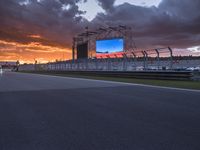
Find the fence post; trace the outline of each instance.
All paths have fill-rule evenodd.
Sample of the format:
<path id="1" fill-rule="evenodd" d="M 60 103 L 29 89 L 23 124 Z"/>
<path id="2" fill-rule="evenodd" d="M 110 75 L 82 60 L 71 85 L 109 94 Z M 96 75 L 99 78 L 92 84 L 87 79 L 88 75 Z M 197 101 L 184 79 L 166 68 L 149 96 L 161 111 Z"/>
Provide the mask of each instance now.
<path id="1" fill-rule="evenodd" d="M 144 66 L 143 65 L 145 71 L 146 69 L 146 56 L 145 51 L 142 51 L 143 56 L 143 60 Z"/>
<path id="2" fill-rule="evenodd" d="M 173 51 L 169 46 L 168 48 L 170 52 L 170 68 L 172 71 L 173 65 Z"/>
<path id="3" fill-rule="evenodd" d="M 157 54 L 157 59 L 158 71 L 160 67 L 160 54 L 158 50 L 159 49 L 155 49 L 155 50 Z"/>

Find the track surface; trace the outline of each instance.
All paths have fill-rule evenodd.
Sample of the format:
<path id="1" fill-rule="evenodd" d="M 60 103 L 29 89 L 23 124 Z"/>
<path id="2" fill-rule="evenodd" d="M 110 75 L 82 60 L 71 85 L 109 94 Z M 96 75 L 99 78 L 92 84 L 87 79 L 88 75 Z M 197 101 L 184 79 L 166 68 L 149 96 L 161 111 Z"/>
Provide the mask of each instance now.
<path id="1" fill-rule="evenodd" d="M 91 80 L 78 79 L 59 77 L 15 73 L 7 72 L 0 76 L 0 150 L 200 150 L 200 92 L 185 91 L 181 90 L 163 89 L 149 87 Z"/>

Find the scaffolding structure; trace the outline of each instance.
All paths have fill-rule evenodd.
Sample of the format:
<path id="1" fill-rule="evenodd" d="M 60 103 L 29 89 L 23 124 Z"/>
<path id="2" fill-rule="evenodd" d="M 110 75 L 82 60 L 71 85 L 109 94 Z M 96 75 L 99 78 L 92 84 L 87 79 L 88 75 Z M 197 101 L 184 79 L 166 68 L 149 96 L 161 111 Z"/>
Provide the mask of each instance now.
<path id="1" fill-rule="evenodd" d="M 35 70 L 55 70 L 66 71 L 64 70 L 73 71 L 131 71 L 139 71 L 158 70 L 156 71 L 163 70 L 174 70 L 177 66 L 173 60 L 173 50 L 169 47 L 160 48 L 152 49 L 138 49 L 134 41 L 132 28 L 125 26 L 120 25 L 116 26 L 101 27 L 95 30 L 91 30 L 87 27 L 85 28 L 85 32 L 79 34 L 73 38 L 72 53 L 72 60 L 65 61 L 45 64 L 38 64 L 34 66 Z M 123 52 L 107 54 L 102 54 L 99 59 L 96 53 L 96 40 L 116 39 L 115 38 L 124 38 L 124 48 Z M 81 58 L 77 59 L 77 50 L 79 45 L 87 43 L 87 52 L 88 58 Z"/>
<path id="2" fill-rule="evenodd" d="M 109 39 L 116 38 L 123 38 L 124 40 L 124 52 L 128 51 L 132 51 L 136 49 L 136 46 L 133 37 L 133 32 L 131 27 L 129 27 L 120 25 L 118 26 L 101 27 L 93 31 L 88 29 L 88 27 L 85 28 L 85 32 L 79 34 L 75 37 L 73 38 L 72 55 L 72 60 L 73 60 L 77 59 L 76 54 L 77 56 L 77 46 L 84 43 L 88 43 L 88 58 L 95 58 L 96 56 L 96 41 L 99 40 Z"/>

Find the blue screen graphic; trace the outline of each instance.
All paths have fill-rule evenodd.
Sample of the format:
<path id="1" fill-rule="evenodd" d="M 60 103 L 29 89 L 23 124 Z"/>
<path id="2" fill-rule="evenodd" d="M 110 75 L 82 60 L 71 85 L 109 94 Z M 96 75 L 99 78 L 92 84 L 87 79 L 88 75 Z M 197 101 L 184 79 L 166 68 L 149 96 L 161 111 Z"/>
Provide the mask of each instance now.
<path id="1" fill-rule="evenodd" d="M 122 38 L 118 38 L 116 39 L 100 40 L 96 41 L 96 52 L 99 53 L 107 53 L 120 52 L 124 50 L 124 40 Z"/>

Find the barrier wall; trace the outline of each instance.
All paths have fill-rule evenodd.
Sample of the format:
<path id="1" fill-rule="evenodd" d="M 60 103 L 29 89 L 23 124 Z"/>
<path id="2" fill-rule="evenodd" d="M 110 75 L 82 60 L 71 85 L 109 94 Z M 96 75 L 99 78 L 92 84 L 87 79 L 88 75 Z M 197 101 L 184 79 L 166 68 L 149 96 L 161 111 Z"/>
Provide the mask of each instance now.
<path id="1" fill-rule="evenodd" d="M 86 59 L 88 60 L 71 61 L 52 63 L 44 64 L 40 64 L 20 65 L 19 67 L 19 71 L 25 71 L 59 73 L 89 75 L 106 76 L 132 78 L 137 78 L 160 79 L 184 80 L 192 79 L 194 74 L 190 71 L 182 71 L 186 69 L 184 68 L 191 67 L 199 67 L 200 65 L 200 60 L 184 60 L 174 61 L 172 65 L 171 62 L 166 59 L 166 60 L 159 61 L 159 62 L 155 60 L 148 61 L 129 59 L 98 59 L 100 60 Z"/>
<path id="2" fill-rule="evenodd" d="M 138 71 L 157 70 L 183 70 L 190 67 L 200 67 L 200 60 L 177 60 L 172 62 L 168 60 L 156 61 L 158 60 L 150 60 L 146 61 L 142 60 L 126 59 L 99 59 L 95 60 L 91 59 L 85 59 L 87 60 L 71 61 L 61 62 L 44 64 L 40 64 L 20 65 L 19 67 L 19 71 L 24 71 L 28 70 L 33 71 L 46 70 L 50 70 L 73 71 L 123 71 Z"/>

